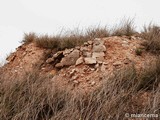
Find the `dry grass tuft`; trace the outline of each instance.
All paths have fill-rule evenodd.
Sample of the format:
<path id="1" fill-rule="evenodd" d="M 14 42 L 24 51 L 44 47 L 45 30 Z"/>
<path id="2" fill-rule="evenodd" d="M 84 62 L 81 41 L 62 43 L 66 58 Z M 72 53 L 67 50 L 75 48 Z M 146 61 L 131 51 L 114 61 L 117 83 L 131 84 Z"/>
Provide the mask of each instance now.
<path id="1" fill-rule="evenodd" d="M 95 27 L 93 28 L 88 28 L 86 33 L 86 37 L 87 36 L 92 39 L 96 38 L 100 38 L 109 37 L 110 35 L 110 31 L 106 28 L 108 27 Z"/>
<path id="2" fill-rule="evenodd" d="M 138 86 L 137 87 L 138 91 L 140 89 L 144 89 L 149 90 L 155 88 L 157 88 L 159 83 L 160 83 L 160 55 L 155 62 L 156 63 L 152 63 L 152 65 L 148 66 L 145 71 L 143 71 L 139 78 L 137 82 L 138 82 Z"/>
<path id="3" fill-rule="evenodd" d="M 22 43 L 28 44 L 34 41 L 37 37 L 35 33 L 27 33 L 29 34 L 25 33 L 24 32 L 24 37 L 22 41 Z"/>
<path id="4" fill-rule="evenodd" d="M 58 47 L 60 43 L 59 39 L 61 38 L 57 37 L 53 37 L 46 35 L 42 36 L 38 36 L 35 40 L 36 45 L 39 47 L 50 49 L 53 49 Z"/>
<path id="5" fill-rule="evenodd" d="M 160 27 L 155 25 L 150 24 L 148 27 L 144 26 L 144 29 L 141 34 L 142 34 L 142 37 L 148 41 L 142 44 L 145 46 L 145 47 L 147 51 L 151 51 L 152 53 L 156 53 L 157 54 L 158 53 L 159 55 L 160 51 Z"/>
<path id="6" fill-rule="evenodd" d="M 112 31 L 112 36 L 125 36 L 123 35 L 127 36 L 131 36 L 135 34 L 136 32 L 134 23 L 134 19 L 125 19 L 121 20 L 121 22 L 117 25 L 116 25 Z"/>

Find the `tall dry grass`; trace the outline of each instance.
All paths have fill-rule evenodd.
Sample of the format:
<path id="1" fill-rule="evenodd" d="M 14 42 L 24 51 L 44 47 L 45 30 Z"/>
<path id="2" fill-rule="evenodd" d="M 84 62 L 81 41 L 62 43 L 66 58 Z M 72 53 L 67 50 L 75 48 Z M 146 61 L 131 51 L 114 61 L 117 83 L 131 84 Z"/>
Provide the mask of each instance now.
<path id="1" fill-rule="evenodd" d="M 160 114 L 160 77 L 160 60 L 158 59 L 156 63 L 152 65 L 141 73 L 142 74 L 137 73 L 134 67 L 129 68 L 115 72 L 113 77 L 107 78 L 105 75 L 103 78 L 103 84 L 93 91 L 83 95 L 80 91 L 74 91 L 66 87 L 61 87 L 57 85 L 50 81 L 50 78 L 44 75 L 40 75 L 37 70 L 26 74 L 23 79 L 19 80 L 14 79 L 12 83 L 6 85 L 2 77 L 0 77 L 1 85 L 1 90 L 0 94 L 1 98 L 0 105 L 0 118 L 3 120 L 114 120 L 118 120 L 129 119 L 125 117 L 125 113 L 141 113 Z M 142 97 L 142 95 L 147 93 L 150 95 L 147 99 Z M 141 102 L 145 99 L 145 104 Z"/>
<path id="2" fill-rule="evenodd" d="M 56 35 L 51 36 L 47 35 L 37 35 L 34 33 L 25 33 L 23 38 L 22 43 L 28 44 L 29 43 L 34 42 L 38 45 L 37 46 L 48 49 L 64 50 L 66 48 L 72 48 L 76 46 L 82 45 L 85 42 L 89 40 L 92 40 L 96 38 L 100 38 L 112 36 L 132 36 L 138 34 L 144 39 L 148 40 L 147 41 L 143 43 L 147 51 L 158 54 L 160 53 L 160 27 L 157 25 L 149 24 L 148 26 L 144 26 L 143 29 L 140 34 L 136 31 L 136 27 L 134 23 L 134 19 L 129 19 L 122 19 L 118 24 L 113 27 L 113 29 L 109 29 L 106 27 L 99 27 L 101 26 L 95 27 L 91 27 L 85 30 L 85 32 L 79 29 L 67 31 L 63 32 L 65 33 L 60 33 Z M 140 51 L 137 51 L 138 55 L 139 54 L 138 52 Z"/>
<path id="3" fill-rule="evenodd" d="M 79 29 L 72 30 L 61 32 L 59 34 L 51 36 L 47 35 L 41 35 L 39 36 L 34 33 L 24 34 L 24 38 L 22 42 L 27 44 L 33 42 L 34 42 L 38 45 L 37 46 L 49 49 L 53 49 L 62 50 L 66 48 L 72 48 L 76 46 L 78 46 L 89 40 L 92 40 L 96 38 L 100 38 L 112 36 L 131 36 L 135 34 L 136 32 L 135 26 L 134 23 L 134 19 L 122 19 L 120 23 L 115 26 L 112 30 L 109 30 L 106 26 L 104 27 L 99 26 L 95 27 L 90 27 L 83 31 Z"/>
<path id="4" fill-rule="evenodd" d="M 142 33 L 141 33 L 143 38 L 147 40 L 147 41 L 142 44 L 145 46 L 145 47 L 147 51 L 151 51 L 153 53 L 158 53 L 159 55 L 160 51 L 160 27 L 156 25 L 151 24 L 147 26 L 144 26 Z"/>
<path id="5" fill-rule="evenodd" d="M 34 41 L 37 37 L 35 33 L 31 32 L 30 33 L 26 34 L 28 33 L 24 33 L 24 37 L 23 38 L 22 43 L 28 44 Z"/>
<path id="6" fill-rule="evenodd" d="M 84 32 L 78 29 L 73 31 L 66 31 L 67 34 L 63 34 L 61 33 L 57 35 L 52 36 L 46 35 L 41 35 L 39 36 L 34 33 L 24 34 L 24 40 L 21 42 L 27 44 L 33 42 L 35 42 L 39 48 L 40 47 L 49 49 L 53 49 L 62 50 L 66 48 L 72 48 L 76 46 L 82 45 L 85 42 L 89 40 L 94 40 L 92 39 L 97 38 L 107 37 L 109 36 L 109 32 L 106 27 L 102 28 L 100 27 L 97 27 L 93 28 L 89 28 Z"/>
<path id="7" fill-rule="evenodd" d="M 125 36 L 123 35 L 127 36 L 131 36 L 135 34 L 136 32 L 136 28 L 134 23 L 134 19 L 128 19 L 130 18 L 126 19 L 122 19 L 119 24 L 115 25 L 112 30 L 111 35 L 112 36 Z"/>

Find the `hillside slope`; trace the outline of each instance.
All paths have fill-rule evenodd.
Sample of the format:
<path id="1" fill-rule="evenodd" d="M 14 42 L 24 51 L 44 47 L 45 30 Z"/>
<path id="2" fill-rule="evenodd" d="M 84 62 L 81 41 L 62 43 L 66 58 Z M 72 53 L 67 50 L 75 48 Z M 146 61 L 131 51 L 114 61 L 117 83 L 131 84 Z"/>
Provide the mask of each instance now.
<path id="1" fill-rule="evenodd" d="M 133 37 L 118 37 L 114 37 L 100 38 L 96 38 L 95 40 L 86 42 L 82 46 L 78 46 L 75 48 L 68 49 L 61 51 L 56 52 L 42 48 L 36 47 L 35 43 L 32 43 L 25 45 L 20 46 L 17 51 L 13 53 L 7 58 L 8 62 L 3 68 L 4 73 L 9 77 L 14 76 L 22 76 L 23 73 L 30 71 L 37 65 L 39 65 L 39 69 L 41 73 L 46 73 L 51 76 L 53 81 L 58 81 L 61 83 L 70 84 L 70 83 L 75 85 L 81 89 L 90 89 L 95 86 L 101 83 L 100 79 L 104 76 L 110 76 L 116 71 L 124 68 L 131 67 L 134 65 L 137 70 L 141 71 L 155 60 L 156 56 L 147 52 L 142 48 L 144 48 L 141 44 L 145 41 L 141 38 L 132 36 Z M 141 49 L 141 55 L 137 55 L 136 50 Z"/>
<path id="2" fill-rule="evenodd" d="M 146 81 L 148 77 L 143 76 L 146 71 L 151 69 L 156 64 L 157 56 L 145 50 L 142 44 L 145 40 L 139 37 L 133 36 L 129 37 L 125 36 L 120 37 L 114 36 L 113 37 L 99 38 L 94 39 L 86 42 L 82 45 L 74 48 L 58 51 L 37 47 L 34 41 L 28 44 L 24 44 L 17 48 L 17 51 L 11 54 L 7 59 L 8 63 L 1 68 L 0 69 L 1 76 L 0 79 L 4 86 L 5 85 L 15 83 L 15 81 L 21 82 L 25 80 L 24 76 L 37 70 L 41 77 L 47 77 L 47 81 L 40 83 L 40 87 L 35 87 L 36 94 L 40 95 L 39 94 L 38 90 L 40 91 L 46 87 L 46 89 L 52 92 L 47 92 L 45 97 L 36 98 L 37 100 L 41 99 L 40 104 L 44 99 L 44 101 L 49 98 L 49 103 L 44 103 L 42 104 L 53 107 L 46 108 L 42 105 L 42 110 L 44 110 L 44 114 L 49 114 L 46 119 L 48 118 L 55 119 L 74 119 L 78 120 L 83 119 L 88 119 L 90 120 L 94 118 L 99 120 L 108 119 L 115 119 L 117 114 L 119 119 L 124 118 L 124 113 L 128 112 L 135 113 L 139 111 L 144 112 L 145 110 L 151 112 L 156 109 L 157 111 L 154 113 L 160 113 L 156 106 L 153 110 L 148 108 L 153 108 L 151 101 L 156 100 L 156 105 L 159 106 L 160 101 L 158 95 L 159 94 L 157 86 L 158 83 L 151 81 Z M 56 84 L 56 88 L 61 90 L 68 91 L 68 87 L 71 93 L 75 94 L 70 98 L 66 97 L 65 95 L 60 97 L 56 103 L 52 104 L 53 99 L 50 99 L 51 95 L 54 90 Z M 69 101 L 67 103 L 63 101 L 63 105 L 74 104 L 73 108 L 68 107 L 61 111 L 58 107 L 55 111 L 55 107 L 59 102 L 59 100 Z M 31 85 L 32 81 L 27 77 L 27 81 L 29 79 L 30 83 L 26 82 L 27 86 Z M 30 113 L 26 119 L 35 116 Z M 43 114 L 41 117 L 34 118 L 38 120 L 44 118 Z M 154 89 L 147 86 L 154 85 L 155 91 L 151 91 Z M 33 96 L 29 91 L 29 96 Z M 78 109 L 74 108 L 77 104 Z M 72 110 L 73 114 L 68 111 Z M 4 89 L 8 89 L 8 87 L 4 87 Z M 82 98 L 87 95 L 89 97 Z M 42 112 L 38 111 L 38 115 Z M 57 98 L 53 97 L 54 101 Z M 25 93 L 28 89 L 26 87 Z M 58 94 L 56 92 L 53 96 Z M 155 73 L 151 74 L 155 76 Z M 67 115 L 63 114 L 67 112 Z M 36 105 L 37 103 L 32 102 Z M 83 105 L 79 108 L 78 106 Z M 90 113 L 95 113 L 93 115 Z M 93 101 L 90 103 L 89 101 Z M 121 107 L 118 105 L 122 105 Z M 14 116 L 15 118 L 18 116 Z M 42 94 L 43 92 L 39 93 Z M 95 105 L 100 104 L 97 106 Z"/>

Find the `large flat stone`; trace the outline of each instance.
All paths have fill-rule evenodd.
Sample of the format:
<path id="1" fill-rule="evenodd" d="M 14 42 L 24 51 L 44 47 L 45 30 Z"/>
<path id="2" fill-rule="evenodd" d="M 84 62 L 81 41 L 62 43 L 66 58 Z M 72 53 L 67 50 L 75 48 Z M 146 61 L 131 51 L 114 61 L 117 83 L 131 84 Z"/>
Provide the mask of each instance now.
<path id="1" fill-rule="evenodd" d="M 95 58 L 87 57 L 89 58 L 84 58 L 85 65 L 86 64 L 96 64 L 97 62 Z"/>
<path id="2" fill-rule="evenodd" d="M 61 62 L 55 65 L 57 66 L 54 66 L 59 68 L 65 66 L 75 65 L 77 60 L 80 56 L 80 51 L 76 49 L 71 52 L 71 53 L 61 59 L 63 60 L 59 61 Z"/>
<path id="3" fill-rule="evenodd" d="M 66 57 L 62 58 L 61 62 L 64 66 L 68 66 L 73 65 L 75 64 L 80 55 L 80 54 L 79 50 L 75 50 L 68 55 Z"/>

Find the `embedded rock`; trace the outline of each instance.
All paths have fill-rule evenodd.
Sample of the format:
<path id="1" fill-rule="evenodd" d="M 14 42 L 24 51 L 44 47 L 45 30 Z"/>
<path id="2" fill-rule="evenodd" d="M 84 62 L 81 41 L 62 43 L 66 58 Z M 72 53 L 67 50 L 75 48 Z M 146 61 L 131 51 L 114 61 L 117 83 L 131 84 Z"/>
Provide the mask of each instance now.
<path id="1" fill-rule="evenodd" d="M 77 65 L 82 64 L 84 62 L 84 58 L 82 57 L 81 57 L 77 59 L 76 64 Z"/>
<path id="2" fill-rule="evenodd" d="M 92 54 L 92 58 L 103 58 L 105 56 L 104 52 L 93 52 Z"/>
<path id="3" fill-rule="evenodd" d="M 122 62 L 121 61 L 117 61 L 113 63 L 113 66 L 118 66 L 122 64 Z"/>
<path id="4" fill-rule="evenodd" d="M 95 58 L 87 57 L 89 58 L 84 58 L 85 64 L 96 64 L 97 62 Z"/>
<path id="5" fill-rule="evenodd" d="M 92 53 L 90 52 L 83 51 L 82 53 L 84 57 L 91 57 L 92 55 Z"/>
<path id="6" fill-rule="evenodd" d="M 56 75 L 57 71 L 55 70 L 51 70 L 50 73 L 50 75 Z"/>
<path id="7" fill-rule="evenodd" d="M 102 44 L 100 45 L 104 44 L 104 41 L 103 40 L 99 38 L 95 38 L 94 41 L 93 45 L 94 44 L 95 45 L 99 45 Z"/>
<path id="8" fill-rule="evenodd" d="M 93 41 L 88 41 L 88 44 L 91 45 L 93 44 Z"/>
<path id="9" fill-rule="evenodd" d="M 80 51 L 75 49 L 76 50 L 74 50 L 69 54 L 67 56 L 63 57 L 60 63 L 61 63 L 61 66 L 68 66 L 76 64 L 76 62 L 80 55 Z M 58 66 L 59 66 L 59 65 L 58 64 Z"/>
<path id="10" fill-rule="evenodd" d="M 63 52 L 64 57 L 65 56 L 69 54 L 74 50 L 72 49 L 65 49 Z"/>
<path id="11" fill-rule="evenodd" d="M 54 66 L 57 68 L 62 68 L 64 65 L 62 63 L 58 63 Z"/>
<path id="12" fill-rule="evenodd" d="M 100 45 L 93 45 L 93 52 L 105 52 L 106 51 L 106 47 L 102 44 L 98 44 Z"/>
<path id="13" fill-rule="evenodd" d="M 54 62 L 54 58 L 48 58 L 46 61 L 46 63 L 50 64 L 50 63 Z"/>
<path id="14" fill-rule="evenodd" d="M 89 51 L 89 48 L 87 47 L 82 47 L 79 49 L 83 52 L 84 51 Z"/>
<path id="15" fill-rule="evenodd" d="M 90 86 L 93 86 L 97 83 L 94 81 L 93 80 L 90 84 L 92 85 Z"/>
<path id="16" fill-rule="evenodd" d="M 103 72 L 107 71 L 106 70 L 106 66 L 103 64 L 102 63 L 101 70 Z"/>
<path id="17" fill-rule="evenodd" d="M 53 58 L 57 58 L 59 56 L 63 54 L 63 51 L 58 51 L 57 53 L 53 55 Z"/>

